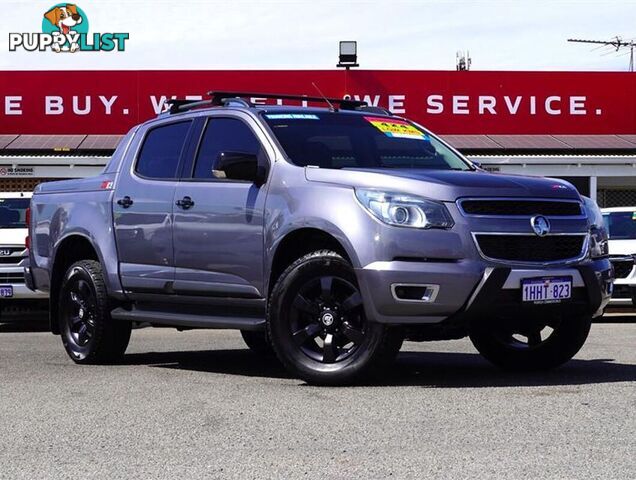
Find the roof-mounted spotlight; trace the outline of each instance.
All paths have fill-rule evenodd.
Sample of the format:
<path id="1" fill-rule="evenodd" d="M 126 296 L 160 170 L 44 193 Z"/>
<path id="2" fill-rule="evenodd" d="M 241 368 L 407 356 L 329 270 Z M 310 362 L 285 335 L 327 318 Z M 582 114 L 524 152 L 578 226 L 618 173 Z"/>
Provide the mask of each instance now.
<path id="1" fill-rule="evenodd" d="M 336 66 L 340 68 L 344 68 L 348 69 L 352 67 L 359 67 L 359 64 L 357 62 L 357 41 L 339 41 L 339 62 Z"/>

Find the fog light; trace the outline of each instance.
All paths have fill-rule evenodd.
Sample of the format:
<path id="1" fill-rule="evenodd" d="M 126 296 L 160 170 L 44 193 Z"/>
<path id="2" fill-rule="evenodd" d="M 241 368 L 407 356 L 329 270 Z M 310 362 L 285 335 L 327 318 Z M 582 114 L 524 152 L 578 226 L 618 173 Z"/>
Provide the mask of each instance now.
<path id="1" fill-rule="evenodd" d="M 393 284 L 391 288 L 394 299 L 404 302 L 408 302 L 431 303 L 435 301 L 439 291 L 439 285 L 425 284 Z"/>

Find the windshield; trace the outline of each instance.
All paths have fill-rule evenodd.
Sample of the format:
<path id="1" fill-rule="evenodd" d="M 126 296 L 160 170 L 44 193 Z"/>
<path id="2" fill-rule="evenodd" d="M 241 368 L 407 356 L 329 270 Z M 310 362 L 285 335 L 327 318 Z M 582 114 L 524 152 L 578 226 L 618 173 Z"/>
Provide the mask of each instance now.
<path id="1" fill-rule="evenodd" d="M 604 222 L 610 238 L 615 240 L 636 239 L 636 212 L 612 212 L 603 214 Z"/>
<path id="2" fill-rule="evenodd" d="M 309 165 L 332 169 L 349 168 L 417 168 L 444 170 L 470 170 L 471 168 L 465 161 L 433 136 L 410 123 L 396 118 L 366 115 L 330 113 L 267 113 L 262 115 L 292 162 L 300 167 Z"/>
<path id="3" fill-rule="evenodd" d="M 27 198 L 15 198 L 7 199 L 0 198 L 0 228 L 26 228 L 26 211 L 29 206 L 30 200 Z"/>

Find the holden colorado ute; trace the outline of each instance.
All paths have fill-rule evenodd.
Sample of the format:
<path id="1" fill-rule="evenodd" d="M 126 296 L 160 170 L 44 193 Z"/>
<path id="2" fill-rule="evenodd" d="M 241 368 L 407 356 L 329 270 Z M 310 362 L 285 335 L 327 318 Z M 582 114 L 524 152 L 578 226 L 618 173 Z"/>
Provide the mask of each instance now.
<path id="1" fill-rule="evenodd" d="M 591 221 L 583 199 L 572 185 L 562 180 L 495 174 L 482 170 L 423 127 L 378 108 L 353 100 L 211 91 L 211 99 L 194 102 L 174 100 L 166 112 L 132 129 L 123 139 L 104 171 L 97 177 L 40 184 L 31 201 L 29 285 L 51 293 L 50 330 L 59 335 L 68 354 L 76 363 L 103 363 L 119 359 L 126 350 L 133 325 L 171 326 L 178 329 L 217 328 L 240 330 L 249 348 L 262 352 L 272 349 L 289 372 L 313 384 L 349 384 L 393 360 L 404 340 L 419 341 L 470 338 L 481 354 L 504 369 L 551 369 L 571 359 L 585 343 L 593 317 L 601 314 L 611 295 L 612 275 L 604 231 Z M 314 105 L 310 107 L 254 105 L 246 97 L 267 97 Z M 327 109 L 314 106 L 324 100 Z"/>

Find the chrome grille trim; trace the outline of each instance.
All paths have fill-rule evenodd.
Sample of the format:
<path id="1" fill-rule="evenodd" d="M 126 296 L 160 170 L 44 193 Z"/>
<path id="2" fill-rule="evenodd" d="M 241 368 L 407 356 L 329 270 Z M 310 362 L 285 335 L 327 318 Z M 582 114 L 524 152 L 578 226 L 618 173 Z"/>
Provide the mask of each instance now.
<path id="1" fill-rule="evenodd" d="M 580 201 L 571 199 L 561 199 L 538 197 L 464 197 L 456 200 L 456 204 L 458 209 L 463 216 L 473 218 L 499 218 L 522 219 L 529 218 L 535 215 L 542 215 L 551 219 L 583 219 L 587 217 L 583 204 Z M 510 215 L 502 214 L 475 214 L 466 212 L 463 207 L 463 203 L 468 201 L 479 202 L 493 202 L 502 201 L 525 202 L 541 202 L 568 203 L 577 204 L 581 213 L 578 215 L 550 215 L 539 212 L 538 211 L 532 214 L 514 214 Z"/>
<path id="2" fill-rule="evenodd" d="M 478 235 L 503 236 L 514 236 L 537 237 L 533 234 L 514 232 L 471 232 L 473 242 L 480 256 L 487 261 L 499 264 L 521 266 L 539 266 L 562 265 L 566 265 L 579 262 L 583 260 L 588 256 L 589 244 L 589 235 L 586 233 L 557 233 L 549 234 L 545 237 L 566 236 L 576 236 L 585 237 L 582 246 L 580 254 L 575 257 L 560 260 L 550 261 L 539 261 L 535 262 L 531 261 L 513 261 L 495 258 L 485 255 L 480 246 L 477 237 Z"/>

